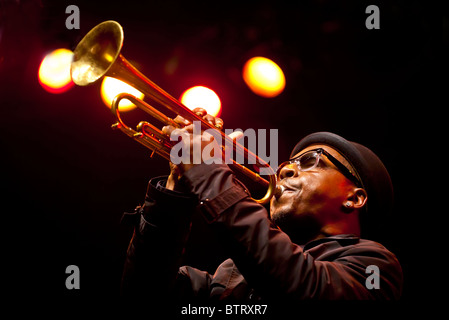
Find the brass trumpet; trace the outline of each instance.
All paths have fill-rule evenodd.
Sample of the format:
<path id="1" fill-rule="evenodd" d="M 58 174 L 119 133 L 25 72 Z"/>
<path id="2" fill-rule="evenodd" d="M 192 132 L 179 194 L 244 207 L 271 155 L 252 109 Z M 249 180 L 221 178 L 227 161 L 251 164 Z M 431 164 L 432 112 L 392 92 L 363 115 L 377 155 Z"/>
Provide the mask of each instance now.
<path id="1" fill-rule="evenodd" d="M 71 74 L 73 82 L 80 86 L 85 86 L 93 83 L 106 76 L 112 77 L 125 82 L 142 92 L 145 96 L 174 113 L 181 116 L 191 122 L 200 121 L 203 128 L 217 129 L 197 115 L 146 77 L 126 60 L 120 53 L 123 44 L 124 36 L 123 30 L 120 24 L 114 21 L 105 21 L 91 29 L 79 43 L 74 52 L 74 57 L 71 67 Z M 138 124 L 135 130 L 126 125 L 121 119 L 118 106 L 121 100 L 127 99 L 165 125 L 179 126 L 171 118 L 144 101 L 128 93 L 121 93 L 116 96 L 111 105 L 111 110 L 116 119 L 111 128 L 119 129 L 127 135 L 152 151 L 151 157 L 155 152 L 170 161 L 170 151 L 173 145 L 169 138 L 156 127 L 148 122 L 142 121 Z M 254 199 L 257 203 L 265 204 L 270 200 L 276 187 L 276 174 L 266 162 L 226 135 L 222 131 L 216 130 L 221 134 L 222 148 L 226 146 L 233 146 L 233 151 L 243 153 L 246 160 L 252 160 L 259 168 L 264 167 L 270 169 L 269 182 L 263 178 L 257 173 L 234 161 L 231 168 L 236 172 L 269 189 L 262 199 Z"/>

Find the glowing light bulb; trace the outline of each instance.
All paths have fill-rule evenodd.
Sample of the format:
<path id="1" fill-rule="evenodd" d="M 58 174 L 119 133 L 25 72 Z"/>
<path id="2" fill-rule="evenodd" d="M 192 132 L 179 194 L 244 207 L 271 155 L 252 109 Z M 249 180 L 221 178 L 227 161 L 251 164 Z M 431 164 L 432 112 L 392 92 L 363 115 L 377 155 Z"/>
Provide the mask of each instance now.
<path id="1" fill-rule="evenodd" d="M 122 81 L 114 78 L 108 77 L 104 77 L 101 87 L 101 96 L 104 103 L 110 108 L 112 102 L 116 95 L 125 92 L 131 94 L 140 99 L 143 99 L 144 94 L 139 91 L 133 87 Z M 136 105 L 126 99 L 122 99 L 119 105 L 119 109 L 121 112 L 125 111 L 129 111 L 137 107 Z"/>
<path id="2" fill-rule="evenodd" d="M 217 94 L 212 90 L 206 87 L 202 86 L 196 86 L 187 90 L 182 94 L 180 99 L 181 103 L 188 107 L 188 108 L 192 110 L 197 107 L 205 109 L 207 113 L 213 116 L 218 116 L 221 111 L 221 102 Z"/>
<path id="3" fill-rule="evenodd" d="M 67 49 L 57 49 L 46 55 L 39 66 L 38 77 L 39 81 L 42 87 L 49 92 L 54 93 L 61 93 L 66 91 L 74 85 L 71 79 L 70 71 L 70 67 L 73 57 L 73 52 Z"/>
<path id="4" fill-rule="evenodd" d="M 262 57 L 253 57 L 245 63 L 243 70 L 243 78 L 245 82 L 252 91 L 258 95 L 269 98 L 277 96 L 284 90 L 286 81 L 281 68 L 276 63 L 269 59 Z"/>

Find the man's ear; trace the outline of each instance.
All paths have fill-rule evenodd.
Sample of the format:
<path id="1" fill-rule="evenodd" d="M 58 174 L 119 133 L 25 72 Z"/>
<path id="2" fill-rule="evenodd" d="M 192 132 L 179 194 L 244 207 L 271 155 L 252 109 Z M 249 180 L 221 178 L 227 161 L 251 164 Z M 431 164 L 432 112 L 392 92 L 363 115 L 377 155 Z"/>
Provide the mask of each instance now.
<path id="1" fill-rule="evenodd" d="M 350 212 L 355 209 L 359 209 L 363 208 L 366 204 L 367 200 L 367 195 L 366 191 L 362 188 L 355 188 L 349 193 L 347 199 L 344 204 L 345 211 Z"/>
<path id="2" fill-rule="evenodd" d="M 354 206 L 355 209 L 360 209 L 365 206 L 368 197 L 366 192 L 365 189 L 361 188 L 357 188 L 352 192 L 354 192 L 353 196 Z"/>

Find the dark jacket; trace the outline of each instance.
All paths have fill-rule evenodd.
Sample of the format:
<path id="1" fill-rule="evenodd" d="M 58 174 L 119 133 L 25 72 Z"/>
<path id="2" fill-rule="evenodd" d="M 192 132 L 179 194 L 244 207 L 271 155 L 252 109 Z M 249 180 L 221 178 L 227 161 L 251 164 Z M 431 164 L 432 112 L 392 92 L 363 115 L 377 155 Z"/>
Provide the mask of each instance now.
<path id="1" fill-rule="evenodd" d="M 339 235 L 312 241 L 304 246 L 293 244 L 288 236 L 271 223 L 265 208 L 250 199 L 244 186 L 236 180 L 232 172 L 226 165 L 201 164 L 184 173 L 181 183 L 190 193 L 173 192 L 164 188 L 166 177 L 155 178 L 150 181 L 144 205 L 128 216 L 135 221 L 135 230 L 128 249 L 122 282 L 123 293 L 129 295 L 148 295 L 154 298 L 172 297 L 176 294 L 179 299 L 210 301 L 261 301 L 317 299 L 399 299 L 402 286 L 402 270 L 396 257 L 381 244 L 349 235 Z M 213 275 L 188 266 L 179 265 L 185 243 L 189 233 L 193 210 L 199 210 L 214 231 L 224 238 L 230 258 L 221 264 Z M 373 265 L 379 269 L 379 289 L 366 287 L 366 280 L 371 274 L 367 268 Z"/>

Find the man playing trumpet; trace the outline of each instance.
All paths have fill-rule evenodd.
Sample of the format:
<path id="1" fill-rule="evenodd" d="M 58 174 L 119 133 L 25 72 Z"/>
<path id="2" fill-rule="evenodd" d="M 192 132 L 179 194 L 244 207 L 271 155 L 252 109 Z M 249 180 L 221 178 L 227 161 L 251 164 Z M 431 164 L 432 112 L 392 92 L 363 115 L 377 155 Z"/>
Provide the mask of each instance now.
<path id="1" fill-rule="evenodd" d="M 276 173 L 278 186 L 270 204 L 270 212 L 252 200 L 245 186 L 239 182 L 226 164 L 206 164 L 206 158 L 201 164 L 183 163 L 172 165 L 169 176 L 150 179 L 144 205 L 126 216 L 135 223 L 134 233 L 128 248 L 122 282 L 123 293 L 127 295 L 148 296 L 157 299 L 172 299 L 176 297 L 185 301 L 195 301 L 256 303 L 310 299 L 399 299 L 402 287 L 402 270 L 396 257 L 379 243 L 369 240 L 369 221 L 379 219 L 392 208 L 393 192 L 389 174 L 377 156 L 368 148 L 328 132 L 320 132 L 305 136 L 293 149 L 289 160 L 281 164 Z M 180 266 L 183 250 L 190 231 L 191 217 L 196 209 L 204 216 L 210 228 L 220 236 L 229 258 L 220 265 L 213 275 L 190 266 Z M 175 120 L 182 128 L 167 126 L 162 129 L 165 134 L 182 133 L 188 139 L 182 139 L 186 147 L 203 149 L 215 140 L 193 138 L 191 123 L 178 116 Z M 204 110 L 193 110 L 213 125 L 222 126 L 222 120 L 206 114 Z M 222 157 L 214 153 L 211 157 Z"/>

